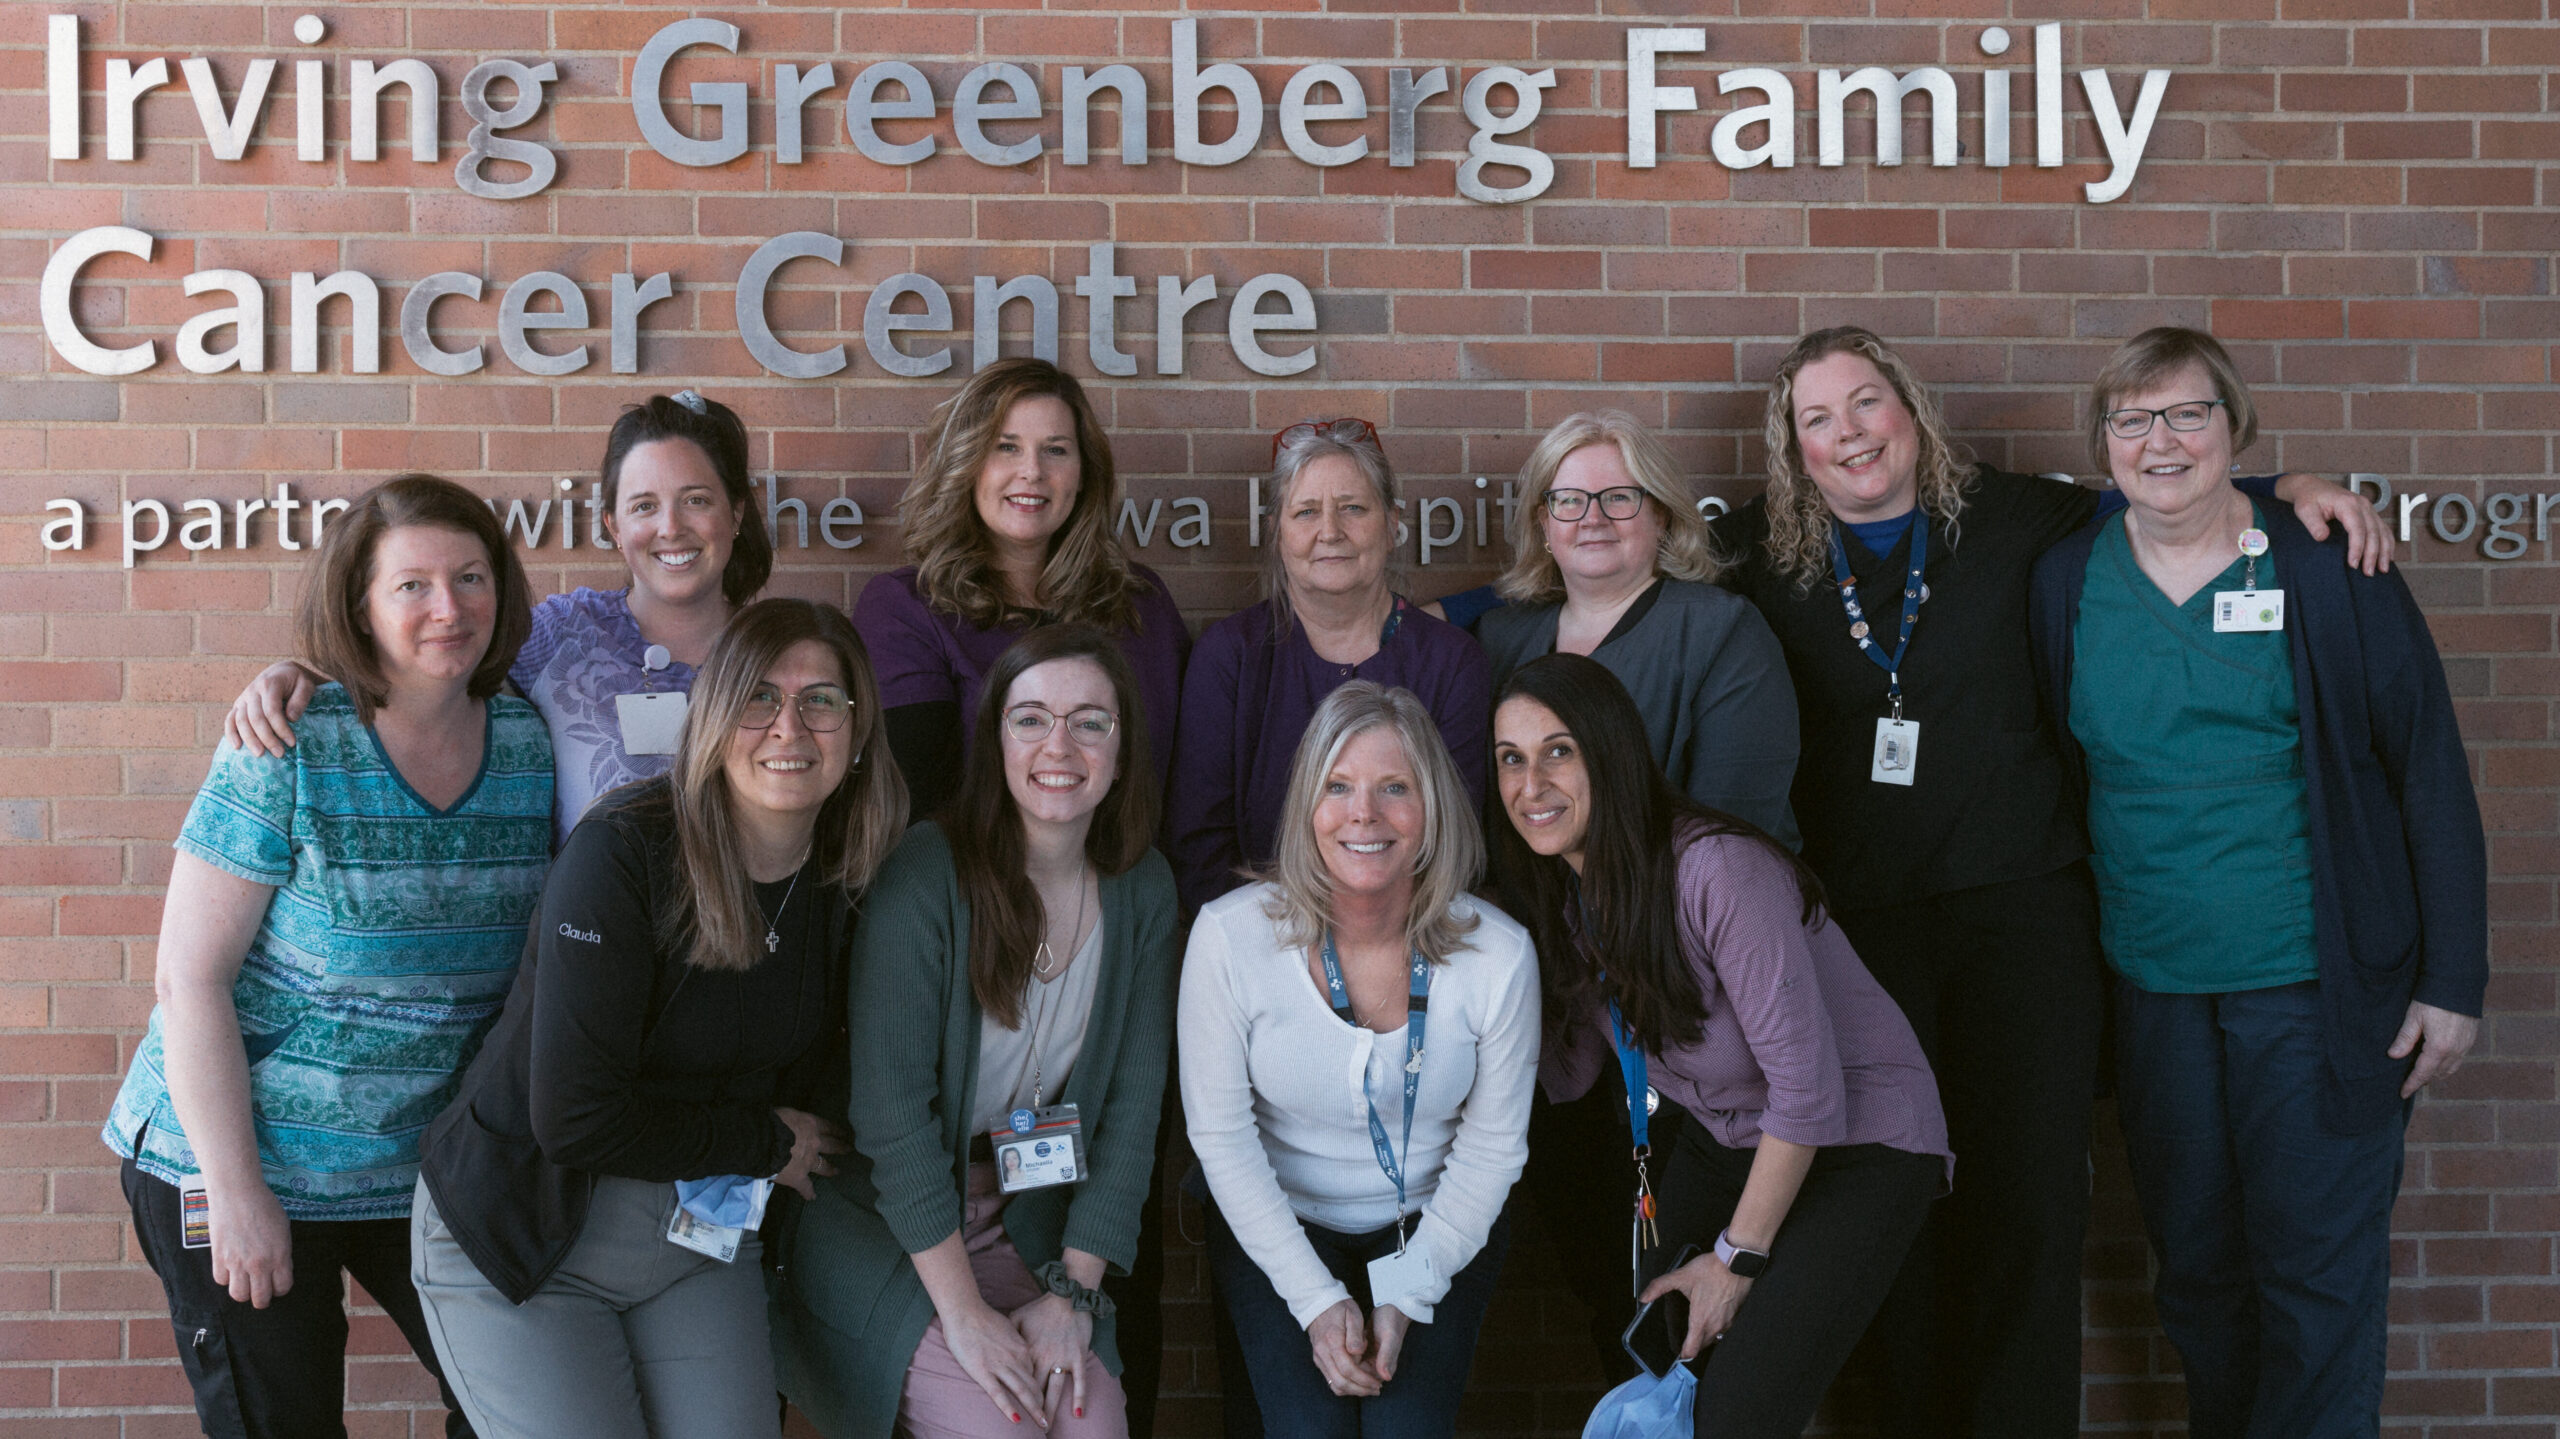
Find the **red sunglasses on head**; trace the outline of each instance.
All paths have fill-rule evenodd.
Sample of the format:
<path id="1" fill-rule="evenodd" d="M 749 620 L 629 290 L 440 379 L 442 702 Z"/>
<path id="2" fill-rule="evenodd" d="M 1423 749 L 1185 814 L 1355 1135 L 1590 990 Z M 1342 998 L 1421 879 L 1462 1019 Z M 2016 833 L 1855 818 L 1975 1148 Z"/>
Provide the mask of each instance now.
<path id="1" fill-rule="evenodd" d="M 1273 437 L 1271 457 L 1275 462 L 1280 451 L 1289 444 L 1300 439 L 1320 437 L 1346 444 L 1364 442 L 1379 444 L 1378 432 L 1372 422 L 1356 417 L 1343 417 L 1330 420 L 1297 422 L 1275 433 Z"/>

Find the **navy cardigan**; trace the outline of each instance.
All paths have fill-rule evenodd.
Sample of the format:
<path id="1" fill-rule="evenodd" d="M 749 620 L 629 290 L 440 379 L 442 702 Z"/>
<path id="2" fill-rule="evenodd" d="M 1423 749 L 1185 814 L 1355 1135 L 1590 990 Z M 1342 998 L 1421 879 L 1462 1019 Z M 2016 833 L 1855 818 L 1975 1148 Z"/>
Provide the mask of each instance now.
<path id="1" fill-rule="evenodd" d="M 2467 1015 L 2480 1015 L 2487 976 L 2486 852 L 2482 822 L 2443 669 L 2424 618 L 2399 573 L 2368 577 L 2346 565 L 2344 541 L 2315 542 L 2289 508 L 2261 507 L 2278 575 L 2286 591 L 2285 622 L 2302 725 L 2322 1023 L 2330 1077 L 2323 1113 L 2339 1128 L 2363 1128 L 2388 1118 L 2411 1063 L 2386 1056 L 2411 1000 Z M 2085 575 L 2102 519 L 2050 547 L 2035 567 L 2030 590 L 2030 625 L 2040 687 L 2064 756 L 2069 792 L 2086 805 L 2086 761 L 2069 723 L 2074 631 Z"/>

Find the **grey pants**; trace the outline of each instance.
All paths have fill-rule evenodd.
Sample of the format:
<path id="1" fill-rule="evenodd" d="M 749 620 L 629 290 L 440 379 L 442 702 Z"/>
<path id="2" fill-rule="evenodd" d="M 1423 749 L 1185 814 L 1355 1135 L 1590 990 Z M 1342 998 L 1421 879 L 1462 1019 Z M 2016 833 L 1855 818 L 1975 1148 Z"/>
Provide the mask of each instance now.
<path id="1" fill-rule="evenodd" d="M 446 1228 L 423 1182 L 416 1191 L 412 1220 L 411 1273 L 436 1351 L 471 1423 L 484 1439 L 775 1439 L 780 1427 L 758 1241 L 747 1235 L 734 1263 L 724 1264 L 666 1240 L 665 1229 L 675 1206 L 674 1185 L 601 1176 L 580 1237 L 558 1268 L 526 1304 L 515 1306 L 486 1281 Z"/>

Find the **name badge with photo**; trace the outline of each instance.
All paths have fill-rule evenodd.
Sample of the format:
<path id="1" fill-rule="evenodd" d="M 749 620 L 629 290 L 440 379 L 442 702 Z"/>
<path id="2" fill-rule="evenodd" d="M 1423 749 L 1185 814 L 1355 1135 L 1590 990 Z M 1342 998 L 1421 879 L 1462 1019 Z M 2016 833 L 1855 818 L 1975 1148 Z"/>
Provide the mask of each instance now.
<path id="1" fill-rule="evenodd" d="M 993 1131 L 989 1137 L 1001 1192 L 1008 1194 L 1080 1182 L 1087 1178 L 1079 1107 L 1073 1103 L 1036 1109 L 1023 1108 L 1013 1111 L 1006 1126 Z"/>
<path id="2" fill-rule="evenodd" d="M 668 1241 L 726 1264 L 734 1261 L 745 1230 L 740 1227 L 723 1226 L 703 1220 L 679 1204 L 671 1214 L 666 1233 Z"/>
<path id="3" fill-rule="evenodd" d="M 1916 722 L 1880 717 L 1876 723 L 1876 734 L 1871 766 L 1871 781 L 1910 787 L 1914 782 L 1920 726 Z"/>
<path id="4" fill-rule="evenodd" d="M 649 692 L 618 695 L 614 698 L 624 750 L 631 755 L 673 755 L 677 750 L 687 710 L 687 695 L 679 692 Z"/>
<path id="5" fill-rule="evenodd" d="M 2283 628 L 2284 593 L 2281 589 L 2215 592 L 2213 608 L 2214 631 L 2218 633 L 2239 632 L 2271 632 Z"/>

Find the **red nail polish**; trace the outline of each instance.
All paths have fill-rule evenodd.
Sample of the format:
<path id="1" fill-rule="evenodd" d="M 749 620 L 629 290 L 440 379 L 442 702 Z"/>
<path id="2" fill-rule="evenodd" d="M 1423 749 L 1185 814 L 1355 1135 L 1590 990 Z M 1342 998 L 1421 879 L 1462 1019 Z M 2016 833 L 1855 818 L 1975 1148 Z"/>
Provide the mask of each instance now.
<path id="1" fill-rule="evenodd" d="M 1085 1411 L 1081 1406 L 1077 1406 L 1074 1411 L 1076 1417 L 1080 1419 L 1085 1417 Z"/>

